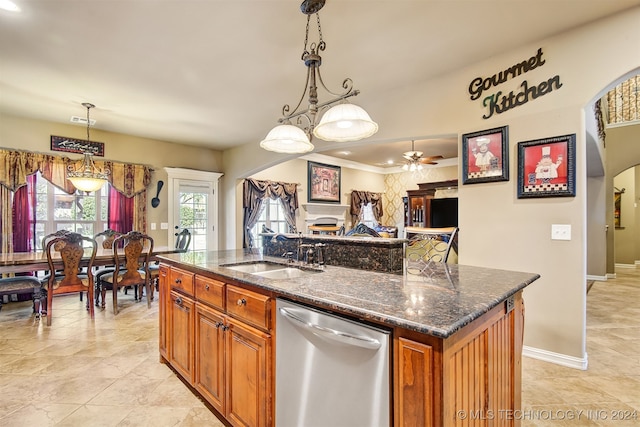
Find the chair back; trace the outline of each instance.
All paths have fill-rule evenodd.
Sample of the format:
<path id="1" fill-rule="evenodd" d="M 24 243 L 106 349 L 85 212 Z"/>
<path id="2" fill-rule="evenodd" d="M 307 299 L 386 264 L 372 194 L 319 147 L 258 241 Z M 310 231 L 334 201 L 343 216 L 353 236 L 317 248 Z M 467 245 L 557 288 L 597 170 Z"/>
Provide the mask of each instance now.
<path id="1" fill-rule="evenodd" d="M 136 231 L 132 231 L 115 238 L 113 245 L 113 250 L 115 261 L 114 282 L 114 286 L 121 287 L 121 286 L 138 285 L 149 280 L 149 274 L 148 267 L 151 255 L 153 251 L 153 239 L 147 235 Z M 145 270 L 144 278 L 139 270 Z M 122 269 L 126 270 L 123 275 L 119 273 Z M 124 248 L 119 251 L 119 247 Z"/>
<path id="2" fill-rule="evenodd" d="M 58 232 L 56 237 L 49 236 L 45 237 L 47 241 L 45 248 L 44 248 L 49 266 L 50 271 L 55 271 L 55 267 L 54 263 L 62 259 L 63 267 L 61 274 L 51 274 L 48 278 L 48 289 L 55 292 L 59 289 L 63 289 L 58 293 L 66 292 L 83 291 L 93 287 L 93 276 L 89 275 L 83 279 L 79 277 L 81 271 L 80 266 L 81 261 L 85 254 L 85 242 L 92 248 L 89 258 L 87 268 L 91 269 L 95 260 L 97 248 L 97 244 L 94 239 L 72 232 Z M 54 252 L 59 252 L 59 258 L 55 256 Z"/>
<path id="3" fill-rule="evenodd" d="M 364 236 L 381 237 L 379 233 L 374 230 L 363 223 L 358 223 L 355 227 L 345 234 L 345 236 L 352 236 L 356 237 L 360 236 Z"/>
<path id="4" fill-rule="evenodd" d="M 187 251 L 189 247 L 191 240 L 191 236 L 192 238 L 191 232 L 186 228 L 184 228 L 181 232 L 177 233 L 176 234 L 176 243 L 175 248 L 182 251 Z"/>
<path id="5" fill-rule="evenodd" d="M 71 233 L 71 231 L 67 230 L 59 230 L 51 234 L 47 235 L 45 235 L 42 239 L 42 245 L 43 253 L 46 249 L 47 243 L 51 240 L 65 235 Z"/>
<path id="6" fill-rule="evenodd" d="M 458 229 L 457 227 L 435 228 L 405 227 L 405 238 L 408 239 L 406 251 L 406 258 L 408 271 L 415 269 L 422 270 L 422 267 L 430 265 L 434 263 L 447 263 L 452 247 L 454 247 Z"/>
<path id="7" fill-rule="evenodd" d="M 96 234 L 94 238 L 100 246 L 101 245 L 103 249 L 113 249 L 113 244 L 115 239 L 123 234 L 112 229 L 108 229 L 104 231 Z"/>

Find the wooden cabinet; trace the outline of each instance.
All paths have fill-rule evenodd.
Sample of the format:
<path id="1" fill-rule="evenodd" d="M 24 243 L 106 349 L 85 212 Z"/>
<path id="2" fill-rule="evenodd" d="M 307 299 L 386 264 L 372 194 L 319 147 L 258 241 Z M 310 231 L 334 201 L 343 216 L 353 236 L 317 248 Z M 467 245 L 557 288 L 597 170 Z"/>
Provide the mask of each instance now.
<path id="1" fill-rule="evenodd" d="M 193 382 L 194 363 L 193 351 L 194 347 L 194 336 L 195 304 L 194 300 L 182 294 L 171 290 L 167 308 L 169 321 L 167 339 L 168 337 L 168 354 L 170 363 L 185 379 L 191 383 Z"/>
<path id="2" fill-rule="evenodd" d="M 163 265 L 159 266 L 158 288 L 159 310 L 159 348 L 160 356 L 165 359 L 168 359 L 167 346 L 167 326 L 168 322 L 167 309 L 167 302 L 169 294 L 168 285 L 170 267 Z"/>
<path id="3" fill-rule="evenodd" d="M 524 308 L 520 292 L 445 340 L 400 329 L 395 330 L 394 349 L 396 362 L 394 368 L 394 426 L 437 426 L 488 425 L 519 426 L 521 421 L 512 415 L 521 408 L 521 361 Z"/>
<path id="4" fill-rule="evenodd" d="M 457 187 L 459 181 L 455 180 L 418 184 L 419 190 L 408 190 L 406 199 L 404 204 L 405 208 L 405 226 L 425 227 L 429 228 L 434 227 L 442 227 L 457 226 L 457 209 L 455 213 L 455 221 L 452 220 L 447 223 L 446 219 L 441 215 L 451 215 L 451 206 L 443 207 L 439 207 L 436 212 L 433 208 L 432 203 L 437 189 L 442 188 L 452 188 Z M 438 215 L 434 219 L 434 214 Z"/>
<path id="5" fill-rule="evenodd" d="M 224 315 L 218 311 L 210 308 L 203 304 L 198 304 L 196 314 L 195 344 L 196 348 L 195 353 L 196 358 L 194 386 L 211 405 L 221 414 L 225 414 L 225 386 L 224 382 L 225 362 Z"/>
<path id="6" fill-rule="evenodd" d="M 270 426 L 272 401 L 270 392 L 273 379 L 270 370 L 271 336 L 231 318 L 227 318 L 226 345 L 226 364 L 225 362 L 227 408 L 226 415 L 228 420 L 235 426 Z"/>
<path id="7" fill-rule="evenodd" d="M 162 266 L 166 272 L 160 292 L 169 292 L 165 311 L 167 316 L 165 344 L 167 359 L 174 369 L 233 426 L 272 426 L 273 401 L 272 348 L 270 332 L 272 299 L 268 296 L 208 277 L 195 274 L 172 267 Z M 161 349 L 163 333 L 161 329 Z"/>

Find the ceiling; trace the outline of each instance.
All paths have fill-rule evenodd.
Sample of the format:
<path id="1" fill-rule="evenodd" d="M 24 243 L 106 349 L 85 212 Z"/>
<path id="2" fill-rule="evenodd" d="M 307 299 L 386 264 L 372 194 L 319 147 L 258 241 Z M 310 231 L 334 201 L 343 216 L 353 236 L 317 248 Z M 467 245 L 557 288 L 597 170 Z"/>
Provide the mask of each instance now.
<path id="1" fill-rule="evenodd" d="M 87 117 L 83 101 L 97 105 L 90 113 L 96 129 L 221 150 L 248 143 L 257 144 L 276 123 L 284 104 L 296 105 L 302 94 L 306 69 L 300 59 L 303 47 L 306 16 L 299 11 L 300 0 L 54 0 L 13 0 L 22 10 L 18 13 L 0 10 L 0 113 L 69 124 L 71 116 Z M 326 49 L 323 56 L 322 77 L 329 88 L 338 92 L 343 79 L 350 77 L 361 94 L 352 101 L 364 107 L 379 94 L 438 76 L 520 45 L 533 42 L 640 4 L 639 0 L 329 0 L 320 13 Z M 415 138 L 416 150 L 448 159 L 457 157 L 457 135 L 435 137 L 428 135 L 398 135 L 394 142 L 385 141 L 371 151 L 370 142 L 378 142 L 375 135 L 363 145 L 323 153 L 322 142 L 316 143 L 316 152 L 378 167 L 397 166 Z M 374 120 L 382 124 L 390 113 L 379 102 L 377 110 L 369 112 Z M 329 98 L 326 93 L 319 92 L 320 102 Z M 310 38 L 317 36 L 312 26 Z"/>

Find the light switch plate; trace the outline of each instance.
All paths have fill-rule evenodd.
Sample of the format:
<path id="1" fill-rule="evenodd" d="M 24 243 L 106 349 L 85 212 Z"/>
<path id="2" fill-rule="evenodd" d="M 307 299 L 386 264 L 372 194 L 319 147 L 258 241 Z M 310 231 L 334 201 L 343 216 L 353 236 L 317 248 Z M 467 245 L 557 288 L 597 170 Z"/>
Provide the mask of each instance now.
<path id="1" fill-rule="evenodd" d="M 551 240 L 571 240 L 571 224 L 552 224 L 551 233 Z"/>
<path id="2" fill-rule="evenodd" d="M 156 230 L 157 228 L 157 224 L 155 222 L 151 222 L 153 223 L 150 223 L 150 226 L 151 230 Z"/>
<path id="3" fill-rule="evenodd" d="M 165 222 L 161 223 L 161 229 L 163 230 L 167 230 L 168 228 L 168 223 L 163 223 Z"/>

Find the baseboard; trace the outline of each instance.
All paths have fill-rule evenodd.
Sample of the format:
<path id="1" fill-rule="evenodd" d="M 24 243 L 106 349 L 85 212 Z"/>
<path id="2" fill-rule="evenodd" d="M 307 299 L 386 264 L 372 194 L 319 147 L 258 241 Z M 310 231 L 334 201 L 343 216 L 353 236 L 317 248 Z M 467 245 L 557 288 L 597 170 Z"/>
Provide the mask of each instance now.
<path id="1" fill-rule="evenodd" d="M 607 273 L 607 278 L 610 279 L 616 279 L 617 277 L 616 273 Z"/>
<path id="2" fill-rule="evenodd" d="M 579 358 L 536 348 L 525 346 L 523 346 L 523 356 L 525 356 L 571 368 L 583 370 L 587 370 L 588 361 L 586 352 L 583 358 Z"/>
<path id="3" fill-rule="evenodd" d="M 615 266 L 615 268 L 630 269 L 634 269 L 636 268 L 635 264 L 622 264 L 616 263 Z"/>
<path id="4" fill-rule="evenodd" d="M 605 274 L 605 276 L 587 275 L 586 279 L 588 280 L 599 281 L 607 281 L 608 278 Z"/>

